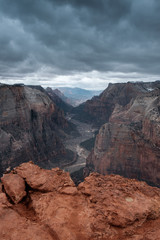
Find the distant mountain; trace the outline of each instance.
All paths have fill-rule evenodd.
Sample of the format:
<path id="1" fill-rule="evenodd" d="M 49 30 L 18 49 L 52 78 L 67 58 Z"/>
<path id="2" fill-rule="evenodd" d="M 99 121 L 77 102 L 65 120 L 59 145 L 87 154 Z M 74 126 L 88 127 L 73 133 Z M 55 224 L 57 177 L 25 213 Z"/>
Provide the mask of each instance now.
<path id="1" fill-rule="evenodd" d="M 64 95 L 59 89 L 53 89 L 52 91 L 58 96 L 66 103 L 70 105 L 71 105 L 71 100 Z"/>
<path id="2" fill-rule="evenodd" d="M 59 87 L 60 92 L 62 92 L 65 96 L 66 97 L 70 99 L 70 102 L 68 102 L 74 106 L 76 106 L 82 103 L 96 95 L 98 95 L 103 91 L 98 91 L 88 90 L 80 88 L 75 88 L 63 87 Z"/>
<path id="3" fill-rule="evenodd" d="M 100 126 L 108 121 L 113 111 L 116 104 L 118 104 L 121 106 L 125 106 L 132 100 L 130 99 L 135 99 L 138 95 L 152 91 L 153 89 L 160 88 L 160 81 L 155 81 L 157 82 L 133 82 L 109 84 L 107 88 L 98 96 L 92 98 L 92 99 L 85 102 L 73 109 L 73 113 L 75 114 L 75 118 L 81 121 L 82 121 L 96 125 Z"/>
<path id="4" fill-rule="evenodd" d="M 48 87 L 47 89 L 46 87 L 46 91 L 54 102 L 60 109 L 64 111 L 65 114 L 70 111 L 70 110 L 74 107 L 69 104 L 69 102 L 70 100 L 66 97 L 65 97 L 63 93 L 62 93 L 57 89 L 53 90 L 53 89 Z"/>

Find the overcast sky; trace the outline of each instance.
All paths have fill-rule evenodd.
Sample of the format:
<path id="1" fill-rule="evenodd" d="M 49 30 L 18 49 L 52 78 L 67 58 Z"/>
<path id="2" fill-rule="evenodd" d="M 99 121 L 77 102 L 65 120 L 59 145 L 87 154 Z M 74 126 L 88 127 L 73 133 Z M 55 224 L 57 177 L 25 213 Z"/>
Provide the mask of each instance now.
<path id="1" fill-rule="evenodd" d="M 109 82 L 144 81 L 152 81 L 160 79 L 160 0 L 0 0 L 0 82 L 7 83 L 12 83 L 39 84 L 45 87 L 49 86 L 53 87 L 64 86 L 80 87 L 88 89 L 105 89 Z"/>

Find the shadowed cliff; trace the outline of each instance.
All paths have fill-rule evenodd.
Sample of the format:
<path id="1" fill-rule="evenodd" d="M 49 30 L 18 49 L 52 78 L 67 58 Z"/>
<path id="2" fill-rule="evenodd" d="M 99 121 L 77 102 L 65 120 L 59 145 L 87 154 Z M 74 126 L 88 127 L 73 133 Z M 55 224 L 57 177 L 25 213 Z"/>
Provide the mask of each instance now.
<path id="1" fill-rule="evenodd" d="M 49 96 L 48 96 L 43 88 L 39 87 L 30 87 L 18 85 L 13 86 L 7 85 L 2 85 L 0 88 L 0 172 L 2 173 L 6 168 L 15 166 L 20 163 L 31 160 L 43 167 L 61 166 L 67 162 L 73 161 L 74 157 L 71 151 L 66 150 L 63 145 L 61 140 L 65 135 L 64 131 L 68 131 L 70 127 L 64 116 L 63 111 L 59 109 Z"/>

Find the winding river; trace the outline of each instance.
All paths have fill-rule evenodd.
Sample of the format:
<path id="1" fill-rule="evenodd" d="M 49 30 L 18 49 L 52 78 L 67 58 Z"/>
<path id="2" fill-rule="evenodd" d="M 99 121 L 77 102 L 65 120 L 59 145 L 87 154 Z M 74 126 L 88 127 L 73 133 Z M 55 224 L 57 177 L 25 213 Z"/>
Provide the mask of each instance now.
<path id="1" fill-rule="evenodd" d="M 88 151 L 84 148 L 80 146 L 80 143 L 93 137 L 95 137 L 94 136 L 96 129 L 92 127 L 92 125 L 81 122 L 77 120 L 72 119 L 72 116 L 68 116 L 67 119 L 69 121 L 76 125 L 78 130 L 81 135 L 77 137 L 69 136 L 64 143 L 64 144 L 66 148 L 71 150 L 76 153 L 77 153 L 78 157 L 76 162 L 69 166 L 64 167 L 63 170 L 67 171 L 71 173 L 72 173 L 79 170 L 80 168 L 84 167 L 86 163 L 86 159 L 89 154 L 89 151 Z"/>

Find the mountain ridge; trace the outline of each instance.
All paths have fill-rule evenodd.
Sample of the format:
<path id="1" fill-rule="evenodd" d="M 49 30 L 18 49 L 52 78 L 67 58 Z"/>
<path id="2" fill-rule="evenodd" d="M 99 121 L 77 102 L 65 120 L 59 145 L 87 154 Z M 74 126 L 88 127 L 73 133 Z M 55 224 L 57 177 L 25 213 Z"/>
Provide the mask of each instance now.
<path id="1" fill-rule="evenodd" d="M 152 89 L 156 88 L 160 88 L 160 81 L 155 81 L 157 82 L 137 82 L 131 83 L 133 82 L 121 83 L 113 83 L 115 84 L 110 83 L 106 89 L 98 96 L 96 96 L 75 108 L 71 111 L 75 114 L 75 118 L 81 121 L 82 121 L 96 125 L 100 127 L 100 126 L 108 121 L 113 111 L 116 104 L 118 104 L 124 106 L 128 104 L 131 100 L 133 98 L 134 98 L 140 94 L 145 92 L 149 92 L 151 88 Z"/>

